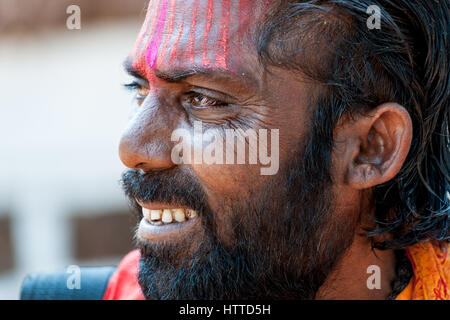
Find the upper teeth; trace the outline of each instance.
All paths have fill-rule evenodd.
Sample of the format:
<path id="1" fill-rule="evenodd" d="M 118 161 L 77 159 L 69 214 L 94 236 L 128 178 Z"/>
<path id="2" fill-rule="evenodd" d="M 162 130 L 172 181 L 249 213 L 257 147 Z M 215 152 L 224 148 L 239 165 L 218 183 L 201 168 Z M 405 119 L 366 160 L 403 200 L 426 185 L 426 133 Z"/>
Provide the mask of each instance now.
<path id="1" fill-rule="evenodd" d="M 187 219 L 191 219 L 197 217 L 197 212 L 191 209 L 178 208 L 176 209 L 151 210 L 150 209 L 142 208 L 142 212 L 145 219 L 153 224 L 160 225 L 163 223 L 165 224 L 169 224 L 173 222 L 183 222 L 187 220 Z"/>
<path id="2" fill-rule="evenodd" d="M 171 223 L 173 220 L 172 214 L 170 209 L 164 209 L 163 211 L 162 218 L 162 222 L 167 223 Z"/>

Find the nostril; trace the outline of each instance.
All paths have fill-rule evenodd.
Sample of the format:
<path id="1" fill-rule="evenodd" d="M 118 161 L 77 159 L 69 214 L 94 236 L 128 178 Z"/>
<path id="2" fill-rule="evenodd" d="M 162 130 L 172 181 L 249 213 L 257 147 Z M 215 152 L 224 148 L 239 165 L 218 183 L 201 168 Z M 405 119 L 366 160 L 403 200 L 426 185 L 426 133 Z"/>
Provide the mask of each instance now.
<path id="1" fill-rule="evenodd" d="M 139 163 L 136 165 L 135 166 L 136 169 L 140 169 L 145 171 L 146 167 L 147 167 L 145 163 L 144 162 L 140 162 L 142 163 Z"/>
<path id="2" fill-rule="evenodd" d="M 148 141 L 149 138 L 145 139 L 140 135 L 136 136 L 129 133 L 123 136 L 120 142 L 119 149 L 119 156 L 124 165 L 133 169 L 140 169 L 144 171 L 161 170 L 167 169 L 172 167 L 175 165 L 171 159 L 171 151 L 169 144 L 162 144 L 159 140 L 155 139 L 151 141 Z"/>
<path id="3" fill-rule="evenodd" d="M 160 171 L 169 169 L 174 168 L 175 164 L 171 162 L 158 160 L 156 159 L 152 159 L 146 162 L 142 162 L 134 166 L 135 169 L 139 169 L 145 172 L 150 171 Z"/>

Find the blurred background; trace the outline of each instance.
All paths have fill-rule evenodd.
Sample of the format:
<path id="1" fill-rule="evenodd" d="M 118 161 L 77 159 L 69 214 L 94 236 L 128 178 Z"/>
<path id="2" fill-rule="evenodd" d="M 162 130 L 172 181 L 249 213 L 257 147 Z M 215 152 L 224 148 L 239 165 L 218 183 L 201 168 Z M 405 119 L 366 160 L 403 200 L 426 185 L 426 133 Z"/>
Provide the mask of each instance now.
<path id="1" fill-rule="evenodd" d="M 83 1 L 47 0 L 0 0 L 0 299 L 18 299 L 20 286 L 25 275 L 32 272 L 61 270 L 69 265 L 89 266 L 117 264 L 126 252 L 133 248 L 133 229 L 135 224 L 118 182 L 124 167 L 119 159 L 117 149 L 121 132 L 126 125 L 132 106 L 132 95 L 121 86 L 129 80 L 122 68 L 122 62 L 132 48 L 145 16 L 146 0 L 87 0 Z M 65 22 L 71 14 L 66 13 L 67 6 L 77 4 L 81 10 L 81 29 L 69 30 Z"/>

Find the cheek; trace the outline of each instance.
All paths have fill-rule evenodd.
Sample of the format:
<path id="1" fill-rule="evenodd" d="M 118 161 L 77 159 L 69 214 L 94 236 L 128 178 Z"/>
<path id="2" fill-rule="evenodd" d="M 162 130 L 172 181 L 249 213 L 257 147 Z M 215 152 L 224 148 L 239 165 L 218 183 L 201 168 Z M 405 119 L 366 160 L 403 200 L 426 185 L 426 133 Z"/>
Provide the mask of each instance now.
<path id="1" fill-rule="evenodd" d="M 257 144 L 259 148 L 262 143 L 267 143 L 267 151 L 262 151 L 257 147 L 253 154 L 254 160 L 256 164 L 250 161 L 249 146 L 245 146 L 245 157 L 244 164 L 238 164 L 236 156 L 234 159 L 235 164 L 221 164 L 216 162 L 210 163 L 193 164 L 194 160 L 190 162 L 189 166 L 205 188 L 210 198 L 224 199 L 248 199 L 251 191 L 253 193 L 258 190 L 262 190 L 268 185 L 278 181 L 277 183 L 284 183 L 280 179 L 287 168 L 285 168 L 287 160 L 291 160 L 292 154 L 296 154 L 301 147 L 304 141 L 305 127 L 303 123 L 297 120 L 287 120 L 289 123 L 278 122 L 279 126 L 275 126 L 268 131 L 275 129 L 279 129 L 279 136 L 272 139 L 272 134 L 265 135 L 264 141 L 260 135 Z M 222 151 L 224 162 L 228 153 L 226 146 L 224 142 Z M 205 147 L 203 149 L 203 158 L 207 154 Z M 267 173 L 269 168 L 274 169 L 273 173 Z M 233 149 L 239 149 L 236 144 Z M 258 132 L 257 128 L 254 132 Z"/>
<path id="2" fill-rule="evenodd" d="M 194 165 L 192 168 L 195 174 L 205 188 L 208 199 L 208 204 L 214 213 L 215 221 L 215 230 L 221 242 L 226 245 L 232 245 L 235 240 L 240 237 L 234 233 L 234 229 L 232 223 L 237 214 L 242 213 L 244 219 L 249 217 L 247 212 L 237 212 L 232 210 L 238 208 L 243 207 L 247 204 L 251 203 L 250 192 L 254 192 L 262 188 L 268 184 L 268 179 L 273 179 L 273 177 L 263 176 L 260 175 L 260 170 L 258 165 Z"/>
<path id="3" fill-rule="evenodd" d="M 250 188 L 254 189 L 260 184 L 260 180 L 265 177 L 260 175 L 260 165 L 236 164 L 232 165 L 218 164 L 209 165 L 205 164 L 201 165 L 193 165 L 192 168 L 195 174 L 201 182 L 209 194 L 208 195 L 212 198 L 223 198 L 227 197 L 238 198 L 246 198 Z"/>

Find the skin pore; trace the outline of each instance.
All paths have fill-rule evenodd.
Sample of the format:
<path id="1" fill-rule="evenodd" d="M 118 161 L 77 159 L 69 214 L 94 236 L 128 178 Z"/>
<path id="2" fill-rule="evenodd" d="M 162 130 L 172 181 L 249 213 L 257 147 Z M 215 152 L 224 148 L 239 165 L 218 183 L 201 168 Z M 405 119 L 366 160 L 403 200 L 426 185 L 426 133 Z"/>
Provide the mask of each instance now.
<path id="1" fill-rule="evenodd" d="M 124 178 L 125 191 L 132 200 L 182 205 L 199 211 L 199 221 L 190 232 L 174 234 L 162 240 L 138 239 L 142 253 L 140 281 L 146 298 L 195 297 L 239 297 L 255 290 L 267 289 L 268 293 L 279 298 L 356 299 L 384 299 L 391 292 L 390 283 L 395 276 L 395 260 L 392 252 L 372 250 L 370 240 L 362 234 L 363 228 L 372 225 L 373 206 L 370 188 L 394 177 L 406 158 L 411 140 L 411 121 L 403 106 L 388 102 L 379 106 L 368 114 L 345 120 L 336 127 L 330 168 L 319 168 L 315 177 L 307 163 L 321 160 L 310 155 L 314 140 L 310 100 L 318 85 L 282 69 L 265 70 L 258 62 L 254 35 L 259 21 L 271 9 L 272 1 L 259 1 L 254 5 L 245 0 L 155 0 L 150 2 L 147 16 L 135 47 L 126 64 L 128 71 L 134 76 L 138 107 L 122 137 L 119 150 L 121 161 L 132 170 Z M 221 131 L 232 128 L 247 129 L 279 129 L 280 172 L 274 176 L 260 176 L 260 165 L 194 164 L 177 165 L 171 160 L 172 131 L 182 128 L 193 131 L 193 121 L 202 121 L 205 127 Z M 381 271 L 381 290 L 368 290 L 366 283 L 369 265 L 378 265 Z M 242 263 L 253 272 L 246 274 L 237 264 Z M 223 278 L 227 267 L 237 273 Z M 197 282 L 187 275 L 199 273 Z M 292 283 L 282 283 L 283 277 L 290 277 Z M 208 265 L 205 256 L 218 263 Z M 210 288 L 227 291 L 221 295 Z M 321 174 L 332 179 L 321 181 Z M 269 278 L 281 280 L 274 284 Z M 200 280 L 209 285 L 201 287 Z M 223 276 L 218 279 L 212 273 Z"/>

